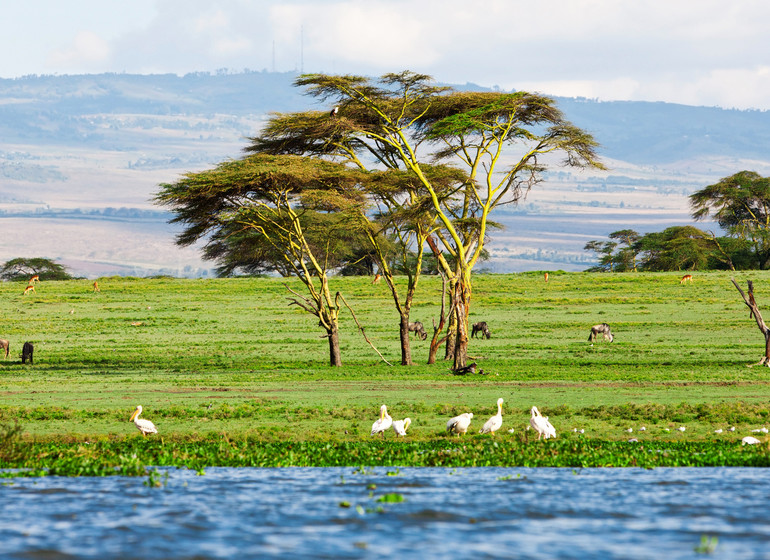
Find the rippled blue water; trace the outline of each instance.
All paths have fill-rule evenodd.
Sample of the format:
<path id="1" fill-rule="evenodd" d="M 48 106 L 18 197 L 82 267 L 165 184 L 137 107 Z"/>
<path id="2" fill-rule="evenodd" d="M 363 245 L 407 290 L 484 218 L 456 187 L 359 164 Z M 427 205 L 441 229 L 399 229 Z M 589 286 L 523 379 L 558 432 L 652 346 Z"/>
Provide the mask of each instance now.
<path id="1" fill-rule="evenodd" d="M 475 468 L 471 469 L 416 468 L 395 469 L 309 468 L 256 469 L 210 468 L 203 477 L 190 470 L 169 469 L 165 487 L 153 488 L 143 484 L 149 479 L 129 477 L 9 479 L 0 488 L 0 557 L 17 559 L 96 558 L 178 559 L 241 558 L 392 558 L 649 559 L 705 558 L 694 551 L 704 534 L 720 539 L 710 558 L 739 559 L 770 558 L 770 490 L 767 470 L 743 468 L 582 469 Z M 399 493 L 405 501 L 385 504 L 376 500 L 388 493 Z"/>

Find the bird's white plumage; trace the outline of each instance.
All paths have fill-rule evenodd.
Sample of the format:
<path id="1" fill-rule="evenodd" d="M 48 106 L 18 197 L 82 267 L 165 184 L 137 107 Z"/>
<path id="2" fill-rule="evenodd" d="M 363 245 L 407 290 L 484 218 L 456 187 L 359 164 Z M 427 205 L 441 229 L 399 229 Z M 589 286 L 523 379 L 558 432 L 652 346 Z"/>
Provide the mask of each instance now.
<path id="1" fill-rule="evenodd" d="M 406 436 L 406 432 L 409 427 L 411 423 L 411 418 L 406 418 L 402 420 L 397 420 L 392 422 L 392 427 L 395 432 L 398 436 Z"/>
<path id="2" fill-rule="evenodd" d="M 473 417 L 473 413 L 464 413 L 450 419 L 447 423 L 447 431 L 452 433 L 461 434 L 466 433 L 469 426 Z"/>
<path id="3" fill-rule="evenodd" d="M 531 413 L 530 424 L 534 430 L 538 432 L 538 439 L 544 436 L 546 440 L 551 437 L 556 437 L 556 432 L 554 427 L 549 422 L 547 417 L 543 417 L 538 408 L 534 405 L 531 409 Z"/>
<path id="4" fill-rule="evenodd" d="M 145 436 L 150 433 L 158 433 L 158 431 L 154 424 L 150 421 L 145 419 L 140 419 L 139 417 L 142 412 L 142 406 L 138 405 L 132 415 L 129 421 L 133 421 L 139 431 Z"/>
<path id="5" fill-rule="evenodd" d="M 388 414 L 386 405 L 383 404 L 380 409 L 380 418 L 376 421 L 372 425 L 371 435 L 382 434 L 390 428 L 392 424 L 392 418 Z"/>
<path id="6" fill-rule="evenodd" d="M 497 401 L 498 410 L 497 414 L 491 417 L 483 426 L 479 433 L 490 433 L 494 434 L 502 425 L 502 411 L 503 399 L 499 398 Z"/>
<path id="7" fill-rule="evenodd" d="M 742 445 L 752 445 L 760 443 L 760 440 L 755 437 L 751 436 L 747 436 L 742 439 Z"/>

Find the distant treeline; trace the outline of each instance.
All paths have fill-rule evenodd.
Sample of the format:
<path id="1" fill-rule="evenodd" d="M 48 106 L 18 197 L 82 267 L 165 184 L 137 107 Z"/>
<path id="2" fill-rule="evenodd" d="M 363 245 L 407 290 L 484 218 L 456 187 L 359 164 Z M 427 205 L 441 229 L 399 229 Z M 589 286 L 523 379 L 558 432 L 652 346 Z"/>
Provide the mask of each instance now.
<path id="1" fill-rule="evenodd" d="M 0 209 L 0 217 L 16 218 L 21 217 L 33 217 L 37 218 L 46 217 L 87 219 L 91 218 L 103 220 L 107 219 L 136 220 L 168 221 L 173 217 L 170 213 L 160 210 L 122 207 L 118 208 L 108 207 L 104 208 L 82 209 L 78 208 L 70 209 L 59 209 L 44 207 L 39 207 L 32 210 L 22 211 Z"/>

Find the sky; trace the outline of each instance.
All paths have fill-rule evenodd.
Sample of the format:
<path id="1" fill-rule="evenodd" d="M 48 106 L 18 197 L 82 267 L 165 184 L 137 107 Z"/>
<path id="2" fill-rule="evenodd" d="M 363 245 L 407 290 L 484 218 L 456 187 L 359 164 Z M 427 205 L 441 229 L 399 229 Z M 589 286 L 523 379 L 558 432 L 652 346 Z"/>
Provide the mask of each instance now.
<path id="1" fill-rule="evenodd" d="M 770 3 L 766 0 L 472 0 L 130 0 L 6 0 L 0 25 L 0 78 L 14 78 L 34 74 L 87 74 L 108 72 L 150 74 L 256 70 L 315 72 L 374 76 L 404 70 L 429 74 L 440 82 L 533 91 L 558 96 L 614 100 L 664 101 L 691 105 L 770 110 Z"/>

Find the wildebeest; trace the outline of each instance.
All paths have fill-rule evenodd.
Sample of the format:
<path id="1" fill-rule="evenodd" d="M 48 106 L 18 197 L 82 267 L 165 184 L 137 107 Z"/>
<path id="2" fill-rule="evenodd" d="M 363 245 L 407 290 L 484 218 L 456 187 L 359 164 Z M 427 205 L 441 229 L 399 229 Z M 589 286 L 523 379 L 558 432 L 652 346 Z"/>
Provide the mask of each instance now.
<path id="1" fill-rule="evenodd" d="M 9 354 L 9 349 L 10 345 L 8 340 L 0 339 L 0 349 L 2 349 L 5 351 L 5 358 L 8 358 Z"/>
<path id="2" fill-rule="evenodd" d="M 613 334 L 611 332 L 610 327 L 607 323 L 603 323 L 591 327 L 591 331 L 588 339 L 590 343 L 594 341 L 598 338 L 598 334 L 602 334 L 604 339 L 612 342 L 614 338 Z"/>
<path id="3" fill-rule="evenodd" d="M 481 333 L 482 337 L 487 339 L 491 338 L 491 334 L 487 324 L 485 321 L 483 321 L 473 324 L 471 338 L 475 338 L 477 333 Z"/>
<path id="4" fill-rule="evenodd" d="M 34 347 L 31 342 L 25 342 L 22 349 L 22 363 L 26 363 L 27 359 L 29 360 L 30 364 L 33 364 L 33 357 Z"/>
<path id="5" fill-rule="evenodd" d="M 427 340 L 427 334 L 422 323 L 418 321 L 414 322 L 410 322 L 408 325 L 408 332 L 414 332 L 416 336 L 419 336 L 423 340 Z"/>

